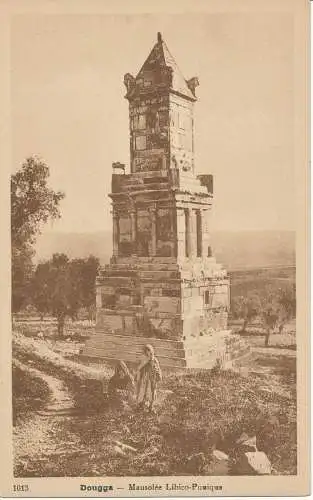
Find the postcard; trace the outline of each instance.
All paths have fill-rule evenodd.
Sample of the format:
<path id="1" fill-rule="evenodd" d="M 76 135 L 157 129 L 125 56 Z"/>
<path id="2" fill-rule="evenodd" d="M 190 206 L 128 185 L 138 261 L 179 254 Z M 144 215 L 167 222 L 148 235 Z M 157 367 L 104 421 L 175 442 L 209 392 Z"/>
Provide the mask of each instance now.
<path id="1" fill-rule="evenodd" d="M 39 497 L 288 496 L 309 494 L 309 207 L 308 86 L 309 2 L 304 0 L 192 0 L 150 2 L 43 0 L 1 1 L 2 124 L 1 133 L 2 182 L 1 381 L 2 418 L 1 493 L 3 497 Z"/>

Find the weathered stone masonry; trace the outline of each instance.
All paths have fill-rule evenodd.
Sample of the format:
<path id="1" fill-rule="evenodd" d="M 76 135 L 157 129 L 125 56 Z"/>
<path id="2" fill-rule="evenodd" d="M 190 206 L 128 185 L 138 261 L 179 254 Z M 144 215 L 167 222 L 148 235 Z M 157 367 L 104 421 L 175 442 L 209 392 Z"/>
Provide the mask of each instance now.
<path id="1" fill-rule="evenodd" d="M 159 33 L 158 40 L 137 76 L 125 74 L 126 98 L 129 104 L 130 138 L 130 173 L 126 175 L 124 164 L 113 163 L 112 187 L 111 192 L 113 219 L 113 255 L 109 264 L 102 269 L 97 280 L 97 316 L 96 333 L 86 346 L 84 355 L 113 359 L 137 360 L 142 344 L 148 341 L 154 345 L 163 366 L 197 366 L 201 355 L 204 365 L 214 354 L 205 347 L 210 343 L 210 333 L 226 330 L 229 301 L 229 280 L 226 272 L 213 258 L 210 243 L 210 216 L 213 198 L 213 180 L 211 175 L 196 175 L 194 161 L 194 119 L 195 89 L 198 84 L 197 77 L 185 81 Z"/>

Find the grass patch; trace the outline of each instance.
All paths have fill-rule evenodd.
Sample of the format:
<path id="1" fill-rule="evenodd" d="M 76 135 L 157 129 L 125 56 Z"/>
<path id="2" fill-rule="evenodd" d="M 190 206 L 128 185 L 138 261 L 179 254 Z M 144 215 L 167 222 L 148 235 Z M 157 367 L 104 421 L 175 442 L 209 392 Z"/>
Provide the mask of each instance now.
<path id="1" fill-rule="evenodd" d="M 169 388 L 172 392 L 165 400 L 154 415 L 129 411 L 117 411 L 107 408 L 84 419 L 77 419 L 73 430 L 73 422 L 65 423 L 78 437 L 85 454 L 77 457 L 62 457 L 61 462 L 49 464 L 50 469 L 45 473 L 56 476 L 61 475 L 65 469 L 68 475 L 100 476 L 203 475 L 218 475 L 212 461 L 212 450 L 216 447 L 227 453 L 235 460 L 236 454 L 235 440 L 244 432 L 256 434 L 258 448 L 267 454 L 277 474 L 296 474 L 296 409 L 293 401 L 264 389 L 264 383 L 257 376 L 244 378 L 236 374 L 228 372 L 215 373 L 208 371 L 202 373 L 192 373 L 179 376 L 170 376 L 165 379 L 162 389 Z M 110 441 L 114 438 L 136 448 L 136 453 L 118 456 Z M 231 469 L 230 474 L 236 474 L 236 469 Z"/>
<path id="2" fill-rule="evenodd" d="M 174 392 L 172 403 L 169 407 L 169 422 L 162 427 L 166 437 L 166 452 L 171 453 L 175 459 L 172 465 L 173 471 L 176 469 L 175 462 L 182 463 L 187 454 L 202 452 L 206 453 L 215 446 L 232 456 L 235 451 L 235 441 L 242 432 L 256 434 L 258 449 L 264 451 L 269 457 L 275 469 L 281 473 L 294 473 L 296 469 L 296 413 L 295 402 L 264 389 L 264 381 L 261 377 L 255 376 L 244 377 L 232 372 L 224 372 L 216 373 L 208 371 L 178 377 L 173 377 L 167 381 Z M 201 472 L 194 469 L 193 473 Z"/>
<path id="3" fill-rule="evenodd" d="M 217 372 L 210 370 L 185 372 L 178 374 L 165 376 L 160 389 L 164 391 L 155 416 L 129 409 L 117 410 L 109 407 L 103 398 L 98 374 L 111 374 L 110 368 L 102 367 L 102 372 L 65 359 L 48 349 L 44 349 L 42 342 L 18 337 L 14 341 L 14 349 L 17 356 L 25 362 L 29 359 L 35 360 L 37 368 L 66 381 L 81 412 L 74 418 L 61 420 L 58 429 L 60 439 L 65 435 L 73 435 L 79 444 L 80 451 L 75 455 L 52 456 L 45 464 L 44 472 L 33 460 L 31 473 L 24 470 L 24 475 L 37 475 L 54 476 L 64 476 L 65 471 L 68 476 L 108 476 L 195 475 L 218 475 L 212 464 L 212 451 L 215 446 L 235 458 L 236 451 L 235 442 L 242 432 L 256 434 L 258 449 L 267 453 L 277 474 L 296 474 L 297 469 L 296 454 L 296 415 L 295 380 L 290 379 L 292 386 L 289 391 L 281 394 L 273 389 L 271 377 L 251 374 L 245 377 L 230 371 Z M 117 453 L 113 443 L 114 438 L 134 447 L 137 451 L 123 456 Z M 291 362 L 285 369 L 295 373 L 295 364 Z M 275 375 L 275 384 L 279 375 Z M 235 474 L 235 469 L 229 472 Z"/>
<path id="4" fill-rule="evenodd" d="M 48 400 L 50 395 L 50 391 L 47 383 L 39 377 L 38 377 L 31 372 L 21 368 L 18 363 L 13 362 L 12 371 L 12 383 L 13 405 L 13 426 L 21 419 L 25 418 L 30 415 L 31 412 L 41 409 L 45 405 Z"/>

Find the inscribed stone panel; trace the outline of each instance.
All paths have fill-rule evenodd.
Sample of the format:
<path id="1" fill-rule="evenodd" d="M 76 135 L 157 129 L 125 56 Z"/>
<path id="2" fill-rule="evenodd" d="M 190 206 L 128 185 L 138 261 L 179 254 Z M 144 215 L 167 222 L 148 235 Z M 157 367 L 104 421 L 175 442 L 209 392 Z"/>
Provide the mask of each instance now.
<path id="1" fill-rule="evenodd" d="M 157 215 L 157 239 L 163 241 L 168 241 L 172 239 L 173 237 L 172 218 L 172 214 L 170 210 L 171 209 L 159 209 Z"/>
<path id="2" fill-rule="evenodd" d="M 126 216 L 128 217 L 120 217 L 119 221 L 119 225 L 120 241 L 131 241 L 131 222 L 130 217 Z"/>
<path id="3" fill-rule="evenodd" d="M 142 150 L 146 149 L 146 136 L 137 136 L 135 140 L 136 148 L 136 150 Z"/>
<path id="4" fill-rule="evenodd" d="M 146 119 L 145 114 L 138 114 L 134 116 L 133 121 L 133 126 L 135 130 L 141 130 L 145 129 L 146 125 Z"/>
<path id="5" fill-rule="evenodd" d="M 151 248 L 151 230 L 152 232 L 151 223 L 151 219 L 149 215 L 142 211 L 138 210 L 137 215 L 137 242 L 138 254 L 141 256 L 149 256 Z"/>
<path id="6" fill-rule="evenodd" d="M 144 304 L 147 311 L 152 313 L 163 312 L 176 314 L 180 312 L 180 299 L 176 297 L 145 297 Z"/>
<path id="7" fill-rule="evenodd" d="M 122 308 L 131 305 L 131 297 L 128 295 L 120 295 L 118 301 L 118 306 Z"/>

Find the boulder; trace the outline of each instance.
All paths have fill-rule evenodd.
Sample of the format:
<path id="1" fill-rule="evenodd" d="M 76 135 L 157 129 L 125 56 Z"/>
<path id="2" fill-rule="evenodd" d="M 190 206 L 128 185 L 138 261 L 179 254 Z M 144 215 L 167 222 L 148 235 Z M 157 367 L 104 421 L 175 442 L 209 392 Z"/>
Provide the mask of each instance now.
<path id="1" fill-rule="evenodd" d="M 113 446 L 113 451 L 115 455 L 122 456 L 126 456 L 126 454 L 118 445 L 114 445 L 116 446 Z"/>
<path id="2" fill-rule="evenodd" d="M 225 476 L 229 475 L 230 469 L 230 463 L 229 456 L 225 453 L 219 450 L 213 450 L 211 458 L 208 464 L 204 467 L 204 471 L 203 471 L 205 475 L 220 476 Z"/>
<path id="3" fill-rule="evenodd" d="M 114 442 L 124 453 L 129 451 L 130 452 L 136 452 L 137 450 L 138 449 L 131 446 L 116 440 Z"/>
<path id="4" fill-rule="evenodd" d="M 226 476 L 230 475 L 230 465 L 229 460 L 221 460 L 217 459 L 213 456 L 212 459 L 209 464 L 205 465 L 203 472 L 204 475 L 209 476 Z"/>
<path id="5" fill-rule="evenodd" d="M 237 446 L 241 449 L 245 448 L 244 449 L 243 451 L 248 452 L 257 451 L 257 445 L 256 443 L 257 439 L 255 435 L 252 436 L 245 433 L 244 432 L 236 442 Z"/>
<path id="6" fill-rule="evenodd" d="M 203 469 L 206 463 L 206 458 L 205 453 L 201 452 L 192 455 L 187 458 L 187 460 L 186 464 L 188 472 L 195 474 L 201 474 L 203 473 Z"/>
<path id="7" fill-rule="evenodd" d="M 228 460 L 229 458 L 229 456 L 225 453 L 219 450 L 214 450 L 212 454 L 214 458 L 216 458 L 218 460 Z"/>
<path id="8" fill-rule="evenodd" d="M 272 471 L 271 464 L 267 456 L 264 452 L 256 451 L 250 451 L 242 454 L 238 457 L 236 461 L 235 468 L 236 474 L 241 475 L 270 475 Z"/>

